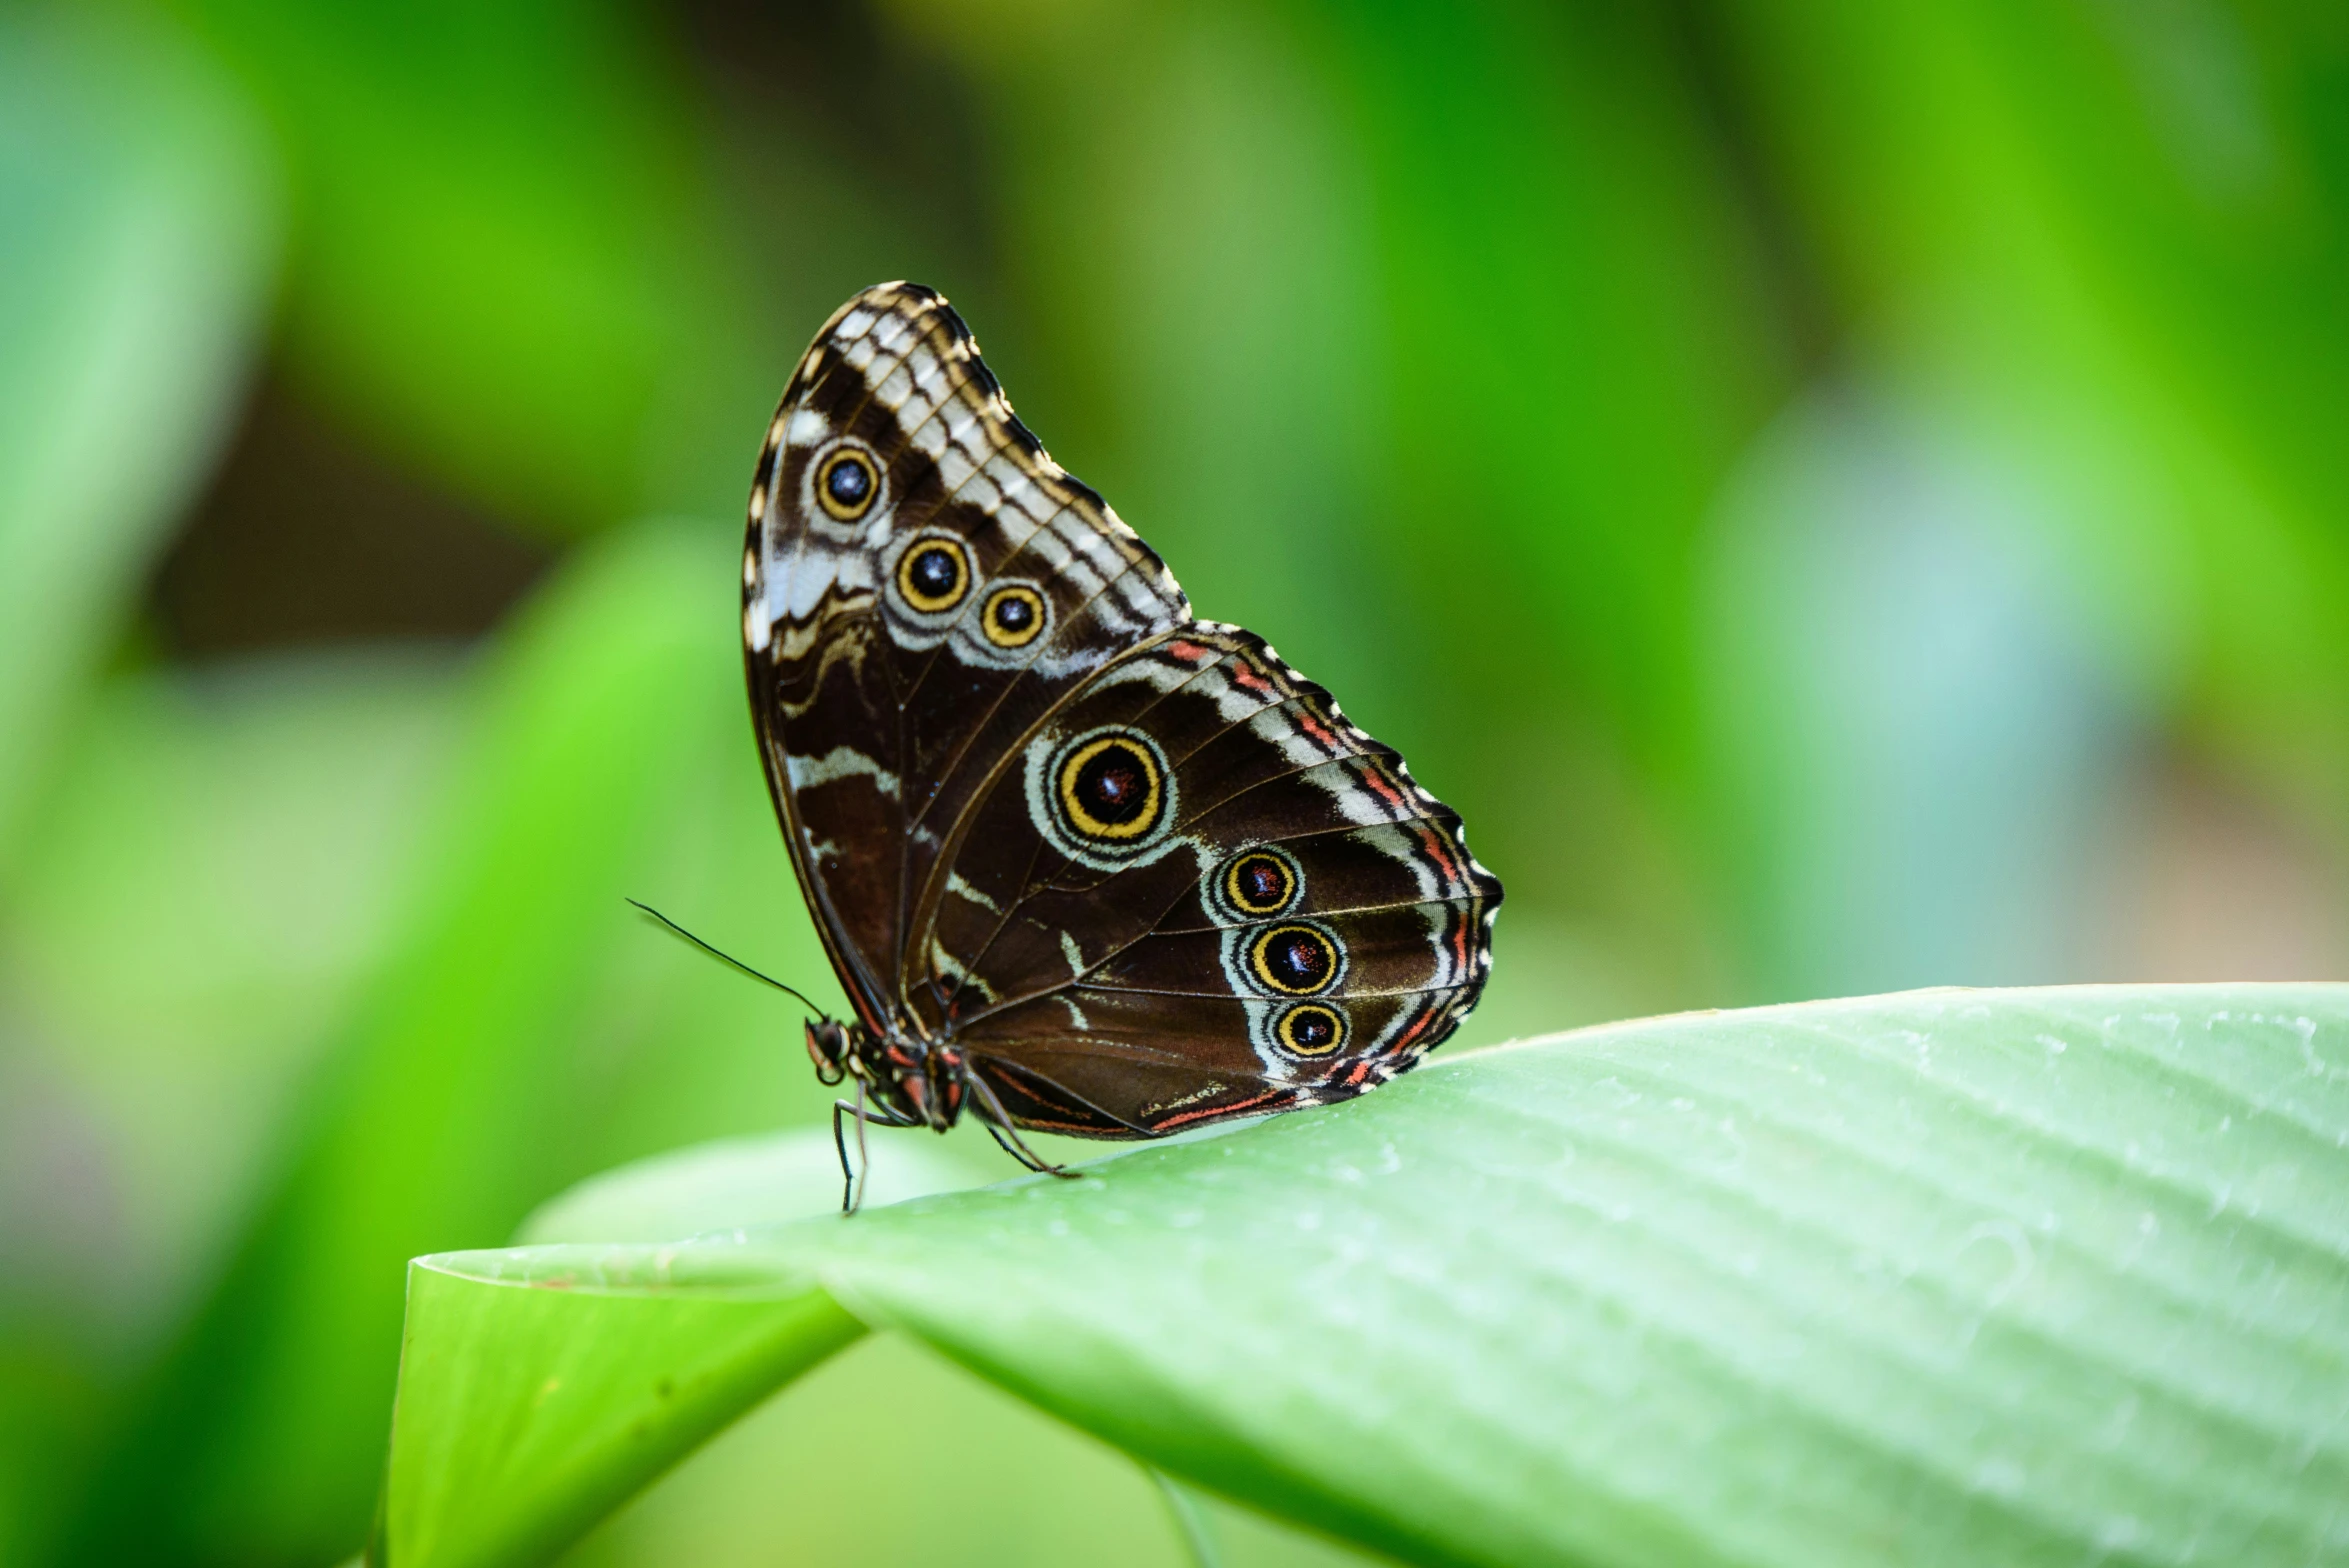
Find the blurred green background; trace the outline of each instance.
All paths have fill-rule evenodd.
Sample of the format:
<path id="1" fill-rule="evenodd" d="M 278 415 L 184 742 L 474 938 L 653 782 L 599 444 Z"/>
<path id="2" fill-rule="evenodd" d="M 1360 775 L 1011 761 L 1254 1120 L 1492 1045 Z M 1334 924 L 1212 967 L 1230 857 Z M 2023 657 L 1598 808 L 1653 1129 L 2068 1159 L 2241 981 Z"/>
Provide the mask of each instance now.
<path id="1" fill-rule="evenodd" d="M 911 276 L 956 300 L 1030 423 L 1165 553 L 1203 613 L 1260 628 L 1462 811 L 1510 893 L 1491 994 L 1463 1043 L 1644 1012 L 1955 983 L 2344 976 L 2349 945 L 2349 11 L 2313 0 L 1646 0 L 1626 5 L 873 0 L 869 5 L 422 0 L 399 8 L 193 0 L 0 9 L 0 1562 L 326 1564 L 361 1544 L 381 1460 L 408 1255 L 501 1243 L 548 1196 L 616 1161 L 821 1116 L 790 1008 L 644 930 L 620 899 L 645 897 L 746 958 L 828 992 L 750 747 L 734 641 L 739 512 L 765 419 L 807 336 L 856 287 Z M 1128 1463 L 897 1341 L 871 1341 L 731 1434 L 579 1550 L 582 1563 L 1179 1562 L 1158 1496 Z M 1232 1520 L 1233 1562 L 1336 1562 L 1335 1549 Z"/>

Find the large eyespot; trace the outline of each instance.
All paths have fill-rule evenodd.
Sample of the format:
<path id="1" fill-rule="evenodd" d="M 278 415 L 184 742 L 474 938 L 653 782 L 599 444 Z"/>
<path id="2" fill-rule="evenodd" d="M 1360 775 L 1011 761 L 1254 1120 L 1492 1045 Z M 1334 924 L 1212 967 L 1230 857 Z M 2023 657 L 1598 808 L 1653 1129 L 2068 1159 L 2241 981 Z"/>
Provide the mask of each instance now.
<path id="1" fill-rule="evenodd" d="M 1231 916 L 1258 918 L 1286 913 L 1298 904 L 1302 890 L 1302 876 L 1293 858 L 1284 851 L 1260 848 L 1234 855 L 1214 876 L 1212 903 Z"/>
<path id="2" fill-rule="evenodd" d="M 1033 588 L 1020 583 L 997 588 L 987 599 L 981 613 L 982 630 L 989 642 L 1003 649 L 1019 649 L 1033 641 L 1043 629 L 1046 621 L 1044 598 Z"/>
<path id="3" fill-rule="evenodd" d="M 1306 1002 L 1293 1004 L 1280 1013 L 1273 1024 L 1272 1035 L 1281 1048 L 1298 1056 L 1315 1057 L 1328 1055 L 1342 1048 L 1348 1036 L 1347 1020 L 1337 1009 L 1321 1003 Z"/>
<path id="4" fill-rule="evenodd" d="M 1106 724 L 1067 737 L 1040 736 L 1027 748 L 1023 761 L 1023 791 L 1031 822 L 1052 848 L 1079 865 L 1109 871 L 1150 863 L 1185 842 L 1174 831 L 1180 816 L 1178 781 L 1163 749 L 1142 728 Z"/>
<path id="5" fill-rule="evenodd" d="M 1251 937 L 1246 948 L 1248 968 L 1254 979 L 1274 994 L 1311 995 L 1326 991 L 1335 984 L 1342 970 L 1342 951 L 1333 936 L 1315 924 L 1288 923 L 1268 927 Z"/>
<path id="6" fill-rule="evenodd" d="M 831 517 L 841 521 L 856 521 L 870 509 L 880 489 L 880 480 L 872 460 L 862 451 L 852 447 L 838 450 L 822 461 L 815 478 L 815 491 L 818 502 Z"/>
<path id="7" fill-rule="evenodd" d="M 1170 794 L 1164 761 L 1155 745 L 1134 731 L 1112 730 L 1087 737 L 1069 748 L 1053 769 L 1053 796 L 1063 826 L 1082 839 L 1107 846 L 1129 845 L 1146 839 L 1169 817 Z"/>
<path id="8" fill-rule="evenodd" d="M 921 614 L 934 614 L 950 610 L 962 602 L 970 588 L 972 573 L 967 550 L 960 542 L 943 536 L 917 539 L 901 556 L 896 576 L 897 587 L 906 604 Z"/>

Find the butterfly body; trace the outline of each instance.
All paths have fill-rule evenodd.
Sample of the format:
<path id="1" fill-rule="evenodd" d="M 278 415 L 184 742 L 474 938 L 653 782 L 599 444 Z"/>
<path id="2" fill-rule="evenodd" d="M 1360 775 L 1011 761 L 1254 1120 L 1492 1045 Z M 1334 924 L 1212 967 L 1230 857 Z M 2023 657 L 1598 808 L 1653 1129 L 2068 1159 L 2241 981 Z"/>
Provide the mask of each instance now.
<path id="1" fill-rule="evenodd" d="M 864 291 L 826 323 L 787 388 L 756 471 L 744 563 L 744 641 L 754 727 L 794 865 L 855 1017 L 810 1025 L 808 1047 L 825 1081 L 854 1078 L 882 1121 L 944 1129 L 972 1110 L 1001 1136 L 1022 1127 L 1108 1138 L 1157 1137 L 1198 1123 L 1349 1098 L 1409 1068 L 1472 1008 L 1486 976 L 1499 883 L 1468 854 L 1457 816 L 1416 785 L 1402 763 L 1249 631 L 1197 618 L 1163 562 L 1096 494 L 1059 468 L 1012 413 L 961 321 L 932 290 L 899 283 Z"/>

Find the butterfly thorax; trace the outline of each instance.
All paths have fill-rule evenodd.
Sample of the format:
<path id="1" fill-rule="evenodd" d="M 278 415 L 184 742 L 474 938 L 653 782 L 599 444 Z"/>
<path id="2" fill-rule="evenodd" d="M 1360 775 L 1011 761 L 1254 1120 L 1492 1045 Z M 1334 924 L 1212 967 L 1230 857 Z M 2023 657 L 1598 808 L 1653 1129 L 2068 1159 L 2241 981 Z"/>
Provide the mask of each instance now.
<path id="1" fill-rule="evenodd" d="M 925 1125 L 943 1133 L 959 1120 L 967 1097 L 968 1064 L 964 1053 L 952 1044 L 929 1041 L 909 1031 L 874 1032 L 861 1023 L 824 1019 L 806 1025 L 807 1045 L 821 1082 L 833 1085 L 853 1076 L 883 1111 L 908 1124 Z"/>

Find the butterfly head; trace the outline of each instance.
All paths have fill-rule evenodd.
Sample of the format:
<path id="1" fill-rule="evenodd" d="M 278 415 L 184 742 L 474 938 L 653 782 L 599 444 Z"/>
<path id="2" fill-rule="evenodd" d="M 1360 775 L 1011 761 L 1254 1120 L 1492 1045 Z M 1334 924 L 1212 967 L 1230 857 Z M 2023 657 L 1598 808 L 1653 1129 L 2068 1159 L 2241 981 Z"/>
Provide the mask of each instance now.
<path id="1" fill-rule="evenodd" d="M 853 1050 L 849 1026 L 836 1019 L 825 1017 L 808 1021 L 805 1027 L 806 1044 L 820 1082 L 828 1086 L 839 1084 L 846 1075 Z"/>

